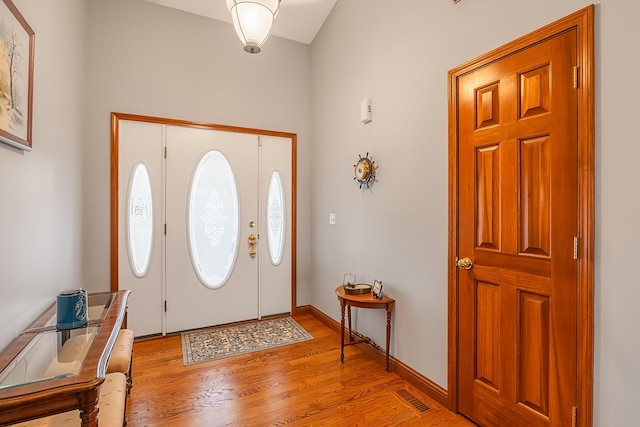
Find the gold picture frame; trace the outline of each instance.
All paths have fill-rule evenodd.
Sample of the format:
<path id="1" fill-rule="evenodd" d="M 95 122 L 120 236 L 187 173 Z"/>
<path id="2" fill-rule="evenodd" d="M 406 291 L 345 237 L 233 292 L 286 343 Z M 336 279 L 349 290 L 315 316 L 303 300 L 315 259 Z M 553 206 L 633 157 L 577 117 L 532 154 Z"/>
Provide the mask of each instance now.
<path id="1" fill-rule="evenodd" d="M 34 55 L 34 43 L 35 35 L 33 30 L 26 21 L 11 0 L 3 0 L 0 4 L 0 44 L 3 48 L 0 52 L 0 141 L 29 152 L 32 148 L 33 73 Z"/>

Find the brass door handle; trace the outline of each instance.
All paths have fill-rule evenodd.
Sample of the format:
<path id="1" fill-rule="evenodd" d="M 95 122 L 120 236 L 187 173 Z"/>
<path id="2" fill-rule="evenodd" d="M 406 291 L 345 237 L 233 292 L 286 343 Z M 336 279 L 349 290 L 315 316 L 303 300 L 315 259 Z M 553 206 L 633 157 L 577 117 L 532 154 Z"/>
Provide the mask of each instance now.
<path id="1" fill-rule="evenodd" d="M 460 268 L 467 270 L 471 269 L 473 265 L 473 263 L 470 258 L 466 257 L 465 257 L 461 259 L 457 259 L 456 264 L 457 267 Z"/>
<path id="2" fill-rule="evenodd" d="M 251 258 L 255 258 L 256 252 L 257 237 L 256 237 L 253 233 L 248 236 L 247 242 L 248 240 L 249 251 L 249 255 Z"/>

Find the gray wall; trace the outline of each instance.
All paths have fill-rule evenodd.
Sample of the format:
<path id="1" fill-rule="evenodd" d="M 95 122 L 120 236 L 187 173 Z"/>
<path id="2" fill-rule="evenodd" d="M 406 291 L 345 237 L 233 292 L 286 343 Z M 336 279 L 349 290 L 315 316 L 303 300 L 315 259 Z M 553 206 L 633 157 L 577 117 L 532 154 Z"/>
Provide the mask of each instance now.
<path id="1" fill-rule="evenodd" d="M 298 137 L 298 168 L 303 171 L 310 169 L 310 46 L 275 37 L 270 38 L 259 56 L 245 53 L 232 25 L 141 1 L 121 0 L 89 0 L 88 7 L 86 101 L 86 139 L 84 161 L 85 172 L 84 231 L 84 281 L 90 290 L 109 289 L 110 272 L 109 267 L 110 115 L 113 111 L 297 133 Z M 310 174 L 302 173 L 298 180 L 298 240 L 309 242 L 309 203 Z M 298 245 L 298 304 L 309 304 L 309 245 Z"/>
<path id="2" fill-rule="evenodd" d="M 4 347 L 41 312 L 50 305 L 60 289 L 77 287 L 81 280 L 82 268 L 82 165 L 83 87 L 77 83 L 82 80 L 85 1 L 80 0 L 16 0 L 15 4 L 35 32 L 35 46 L 33 118 L 33 152 L 23 152 L 0 142 L 0 326 L 0 349 Z"/>
<path id="3" fill-rule="evenodd" d="M 588 5 L 582 0 L 555 1 L 463 0 L 455 5 L 451 0 L 429 1 L 341 0 L 312 45 L 312 232 L 312 304 L 339 320 L 339 309 L 333 291 L 345 272 L 352 271 L 364 280 L 383 279 L 384 287 L 397 301 L 391 350 L 394 356 L 440 385 L 447 387 L 447 70 Z M 637 325 L 640 321 L 637 303 L 640 292 L 635 268 L 638 251 L 633 242 L 640 238 L 640 192 L 634 187 L 640 176 L 636 154 L 640 154 L 640 147 L 635 126 L 640 89 L 633 79 L 640 65 L 638 52 L 640 4 L 635 0 L 602 0 L 596 7 L 596 184 L 595 426 L 622 426 L 637 423 L 636 405 L 640 376 Z M 378 181 L 371 191 L 359 191 L 351 176 L 357 155 L 369 151 L 379 165 Z M 359 312 L 357 328 L 380 344 L 385 343 L 382 313 Z M 359 104 L 364 97 L 373 97 L 373 123 L 359 124 Z M 337 225 L 328 225 L 328 213 L 337 213 Z"/>
<path id="4" fill-rule="evenodd" d="M 522 2 L 496 0 L 428 1 L 341 0 L 311 47 L 273 37 L 259 56 L 244 55 L 231 26 L 138 1 L 112 0 L 15 0 L 36 33 L 36 66 L 33 152 L 24 153 L 0 144 L 0 333 L 1 348 L 50 303 L 59 289 L 82 284 L 94 291 L 109 287 L 109 112 L 117 111 L 296 132 L 299 136 L 299 304 L 310 303 L 339 320 L 338 306 L 333 291 L 346 271 L 354 271 L 363 282 L 379 278 L 398 301 L 394 322 L 392 352 L 397 358 L 446 388 L 447 109 L 446 70 L 587 5 L 579 0 Z M 640 90 L 630 78 L 640 66 L 636 43 L 640 38 L 640 4 L 634 0 L 603 0 L 596 7 L 596 309 L 595 426 L 631 426 L 637 418 L 634 409 L 640 381 L 636 327 L 640 314 L 636 307 L 640 292 L 634 270 L 636 254 L 633 244 L 639 236 L 640 193 L 633 186 L 640 176 L 635 160 L 640 148 L 634 127 Z M 380 167 L 373 191 L 359 191 L 352 178 L 352 164 L 369 150 Z M 384 343 L 381 315 L 359 311 L 356 327 L 379 343 Z M 359 123 L 359 104 L 364 97 L 373 97 L 374 121 L 366 126 Z M 328 226 L 328 213 L 337 213 L 337 225 Z"/>

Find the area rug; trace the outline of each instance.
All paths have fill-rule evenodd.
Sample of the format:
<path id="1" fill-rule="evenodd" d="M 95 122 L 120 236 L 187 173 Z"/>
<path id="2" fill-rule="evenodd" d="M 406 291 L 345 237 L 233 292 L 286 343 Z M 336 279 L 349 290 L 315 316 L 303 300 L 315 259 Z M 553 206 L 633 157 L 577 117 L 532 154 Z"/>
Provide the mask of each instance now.
<path id="1" fill-rule="evenodd" d="M 185 366 L 242 354 L 263 350 L 313 339 L 314 338 L 290 317 L 279 318 L 225 327 L 201 329 L 182 333 L 183 362 Z"/>

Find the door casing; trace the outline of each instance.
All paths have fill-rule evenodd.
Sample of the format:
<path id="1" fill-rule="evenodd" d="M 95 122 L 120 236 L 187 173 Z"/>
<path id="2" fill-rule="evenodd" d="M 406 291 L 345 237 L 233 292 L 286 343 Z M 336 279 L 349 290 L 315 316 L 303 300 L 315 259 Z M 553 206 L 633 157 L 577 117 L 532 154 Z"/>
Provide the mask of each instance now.
<path id="1" fill-rule="evenodd" d="M 276 131 L 197 122 L 166 118 L 111 112 L 111 179 L 110 192 L 111 196 L 110 213 L 111 222 L 110 247 L 110 271 L 111 277 L 110 284 L 111 292 L 119 290 L 118 279 L 119 264 L 118 259 L 119 238 L 118 231 L 120 226 L 118 217 L 119 207 L 119 185 L 118 176 L 119 168 L 118 164 L 119 154 L 119 121 L 134 121 L 159 124 L 200 128 L 222 131 L 287 138 L 291 139 L 291 310 L 291 314 L 295 316 L 297 307 L 296 278 L 297 264 L 296 260 L 297 200 L 297 134 Z"/>
<path id="2" fill-rule="evenodd" d="M 577 410 L 576 415 L 579 425 L 591 425 L 593 417 L 594 299 L 594 100 L 594 6 L 590 5 L 566 17 L 467 62 L 449 71 L 448 75 L 449 161 L 449 229 L 448 272 L 448 408 L 453 411 L 458 412 L 459 309 L 458 270 L 455 264 L 458 256 L 458 229 L 459 215 L 458 196 L 459 188 L 458 173 L 458 110 L 457 105 L 459 77 L 492 62 L 570 29 L 576 29 L 578 40 L 578 68 L 576 77 L 578 104 L 578 228 L 579 236 L 577 268 L 578 294 L 578 330 L 577 349 L 578 359 Z"/>

